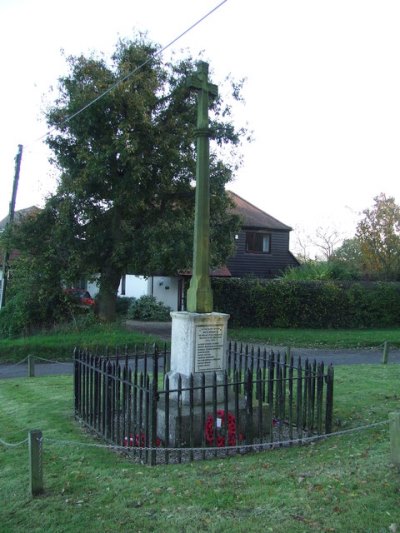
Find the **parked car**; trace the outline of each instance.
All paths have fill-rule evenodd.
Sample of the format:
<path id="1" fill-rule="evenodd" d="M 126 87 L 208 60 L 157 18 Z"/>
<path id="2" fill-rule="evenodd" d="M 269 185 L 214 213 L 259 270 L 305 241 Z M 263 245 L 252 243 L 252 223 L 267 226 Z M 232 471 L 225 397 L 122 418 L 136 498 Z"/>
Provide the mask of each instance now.
<path id="1" fill-rule="evenodd" d="M 89 308 L 93 308 L 95 305 L 95 300 L 91 296 L 89 292 L 85 289 L 75 288 L 68 288 L 64 290 L 65 294 L 69 297 L 72 303 L 80 307 Z"/>

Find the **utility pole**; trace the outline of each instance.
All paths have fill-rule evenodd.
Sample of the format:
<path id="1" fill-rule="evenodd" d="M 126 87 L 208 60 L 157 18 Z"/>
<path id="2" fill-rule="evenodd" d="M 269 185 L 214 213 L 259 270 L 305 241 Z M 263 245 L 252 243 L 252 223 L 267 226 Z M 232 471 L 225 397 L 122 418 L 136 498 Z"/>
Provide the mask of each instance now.
<path id="1" fill-rule="evenodd" d="M 18 152 L 15 158 L 15 171 L 13 185 L 12 195 L 9 207 L 9 213 L 8 220 L 6 228 L 12 224 L 14 220 L 15 209 L 18 186 L 21 163 L 22 158 L 23 146 L 18 144 Z M 9 266 L 9 257 L 10 253 L 8 239 L 5 244 L 5 248 L 3 257 L 2 268 L 2 279 L 0 299 L 0 309 L 5 306 L 6 300 L 6 290 Z"/>

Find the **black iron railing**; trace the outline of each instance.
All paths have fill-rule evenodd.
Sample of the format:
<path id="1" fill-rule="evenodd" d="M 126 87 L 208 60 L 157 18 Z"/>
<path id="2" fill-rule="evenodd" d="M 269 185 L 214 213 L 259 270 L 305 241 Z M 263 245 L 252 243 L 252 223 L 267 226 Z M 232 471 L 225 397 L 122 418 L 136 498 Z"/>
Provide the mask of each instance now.
<path id="1" fill-rule="evenodd" d="M 323 435 L 332 432 L 333 386 L 334 373 L 332 365 L 326 368 L 323 363 L 295 360 L 293 356 L 282 355 L 234 344 L 229 344 L 227 370 L 219 373 L 204 373 L 178 377 L 172 384 L 168 373 L 169 353 L 154 346 L 149 350 L 125 352 L 124 356 L 96 355 L 76 348 L 74 356 L 75 415 L 81 422 L 113 445 L 122 446 L 135 458 L 149 464 L 189 461 L 260 448 L 267 443 L 296 441 L 315 435 Z"/>

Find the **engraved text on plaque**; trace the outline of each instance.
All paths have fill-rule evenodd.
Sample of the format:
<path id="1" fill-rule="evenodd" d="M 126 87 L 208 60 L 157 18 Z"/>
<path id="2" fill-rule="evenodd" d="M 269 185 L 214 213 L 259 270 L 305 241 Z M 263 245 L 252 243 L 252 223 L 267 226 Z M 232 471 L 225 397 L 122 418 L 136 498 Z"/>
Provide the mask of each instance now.
<path id="1" fill-rule="evenodd" d="M 222 370 L 224 345 L 223 330 L 223 326 L 213 325 L 197 325 L 196 330 L 195 367 L 195 372 L 205 372 Z"/>

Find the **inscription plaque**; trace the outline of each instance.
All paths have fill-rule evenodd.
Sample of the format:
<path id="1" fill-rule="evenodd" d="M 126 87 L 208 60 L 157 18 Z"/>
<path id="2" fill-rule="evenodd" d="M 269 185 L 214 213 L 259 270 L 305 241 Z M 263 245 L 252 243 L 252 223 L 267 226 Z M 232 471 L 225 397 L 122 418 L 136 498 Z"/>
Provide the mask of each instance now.
<path id="1" fill-rule="evenodd" d="M 218 325 L 214 326 L 208 325 L 203 326 L 200 325 L 196 327 L 195 367 L 194 372 L 205 372 L 222 370 L 224 345 L 223 327 Z"/>

